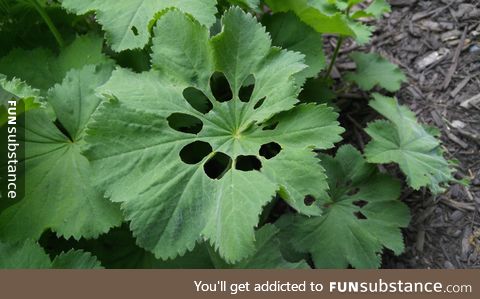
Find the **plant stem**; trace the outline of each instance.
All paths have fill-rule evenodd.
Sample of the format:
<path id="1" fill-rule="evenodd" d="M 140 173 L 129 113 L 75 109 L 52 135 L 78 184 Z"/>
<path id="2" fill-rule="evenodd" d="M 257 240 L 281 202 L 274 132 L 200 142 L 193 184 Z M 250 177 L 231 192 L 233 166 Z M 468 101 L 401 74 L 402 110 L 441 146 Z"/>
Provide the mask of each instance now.
<path id="1" fill-rule="evenodd" d="M 42 18 L 46 24 L 53 35 L 56 41 L 61 49 L 64 48 L 65 43 L 60 33 L 49 16 L 45 10 L 38 2 L 38 0 L 30 0 L 31 3 L 36 10 Z"/>
<path id="2" fill-rule="evenodd" d="M 339 53 L 339 51 L 345 39 L 345 37 L 340 35 L 337 41 L 336 47 L 333 54 L 329 67 L 325 76 L 325 79 L 328 79 L 332 71 Z"/>

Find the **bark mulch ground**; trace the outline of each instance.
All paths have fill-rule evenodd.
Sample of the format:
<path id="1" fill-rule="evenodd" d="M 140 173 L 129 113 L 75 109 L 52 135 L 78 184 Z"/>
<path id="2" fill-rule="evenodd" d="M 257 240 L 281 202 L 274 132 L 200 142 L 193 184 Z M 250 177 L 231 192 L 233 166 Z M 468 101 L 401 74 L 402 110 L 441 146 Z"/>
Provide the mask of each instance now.
<path id="1" fill-rule="evenodd" d="M 434 196 L 424 191 L 414 191 L 405 187 L 403 199 L 412 209 L 412 222 L 405 232 L 406 253 L 399 258 L 387 253 L 384 258 L 384 268 L 480 268 L 480 49 L 480 1 L 474 0 L 389 0 L 393 10 L 386 18 L 378 23 L 371 43 L 365 47 L 360 47 L 354 43 L 346 44 L 341 51 L 342 55 L 337 64 L 337 75 L 356 67 L 345 57 L 353 50 L 370 50 L 378 53 L 401 66 L 409 80 L 396 95 L 401 103 L 407 105 L 416 112 L 421 122 L 434 125 L 441 129 L 443 144 L 447 158 L 457 160 L 459 164 L 456 179 L 470 179 L 470 185 L 453 184 L 445 194 Z M 355 109 L 356 104 L 365 108 L 365 102 L 361 103 L 364 96 L 358 93 L 343 96 L 350 100 L 358 98 L 358 103 L 351 104 L 352 115 L 346 121 L 352 121 L 352 137 L 361 148 L 367 140 L 361 129 L 364 123 L 358 124 L 355 119 L 369 119 L 369 116 L 356 117 L 355 113 L 364 109 Z M 326 43 L 334 44 L 333 38 Z M 392 166 L 394 172 L 400 173 Z"/>

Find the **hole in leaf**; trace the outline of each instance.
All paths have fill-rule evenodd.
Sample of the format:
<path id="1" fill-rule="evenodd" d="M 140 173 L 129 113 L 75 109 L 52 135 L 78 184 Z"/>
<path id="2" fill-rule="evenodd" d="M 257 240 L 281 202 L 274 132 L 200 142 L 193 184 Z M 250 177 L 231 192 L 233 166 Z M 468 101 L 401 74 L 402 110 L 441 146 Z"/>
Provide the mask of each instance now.
<path id="1" fill-rule="evenodd" d="M 261 156 L 265 157 L 266 159 L 270 159 L 276 156 L 280 153 L 282 149 L 280 145 L 278 143 L 273 142 L 266 144 L 262 145 L 259 152 Z"/>
<path id="2" fill-rule="evenodd" d="M 200 141 L 196 141 L 194 142 L 189 144 L 183 147 L 179 154 L 182 161 L 186 163 L 187 164 L 196 164 L 200 162 L 208 155 L 212 152 L 212 147 L 208 143 Z"/>
<path id="3" fill-rule="evenodd" d="M 57 118 L 54 122 L 54 125 L 68 138 L 71 142 L 75 142 L 74 141 L 72 137 L 68 131 L 58 119 Z"/>
<path id="4" fill-rule="evenodd" d="M 304 200 L 304 204 L 307 206 L 311 206 L 315 201 L 316 200 L 314 196 L 310 195 L 306 195 L 308 196 L 305 196 Z"/>
<path id="5" fill-rule="evenodd" d="M 243 84 L 239 91 L 239 99 L 243 102 L 249 102 L 251 98 L 252 94 L 254 90 L 255 84 L 255 79 L 253 75 L 249 75 L 251 76 L 247 77 L 243 83 Z"/>
<path id="6" fill-rule="evenodd" d="M 357 212 L 353 212 L 354 215 L 357 219 L 362 220 L 366 220 L 367 218 L 364 214 L 358 211 Z"/>
<path id="7" fill-rule="evenodd" d="M 260 170 L 262 166 L 261 162 L 257 157 L 252 155 L 247 155 L 249 156 L 238 156 L 236 160 L 235 168 L 238 170 L 245 171 Z"/>
<path id="8" fill-rule="evenodd" d="M 350 189 L 347 193 L 348 196 L 352 196 L 358 193 L 358 192 L 361 190 L 357 187 Z"/>
<path id="9" fill-rule="evenodd" d="M 212 103 L 210 101 L 204 93 L 198 89 L 192 87 L 188 87 L 190 88 L 187 88 L 183 91 L 183 95 L 186 101 L 195 109 L 200 112 L 204 114 L 208 113 L 213 107 Z"/>
<path id="10" fill-rule="evenodd" d="M 221 102 L 225 102 L 230 100 L 233 98 L 233 94 L 230 86 L 228 81 L 223 73 L 216 72 L 211 76 L 210 81 L 210 85 L 212 92 L 212 93 L 217 101 Z"/>
<path id="11" fill-rule="evenodd" d="M 362 208 L 368 204 L 368 202 L 364 200 L 356 200 L 358 201 L 354 201 L 353 204 L 354 205 L 359 207 Z"/>
<path id="12" fill-rule="evenodd" d="M 136 26 L 132 26 L 131 29 L 131 30 L 135 36 L 138 36 L 139 34 L 138 30 Z"/>
<path id="13" fill-rule="evenodd" d="M 273 122 L 275 123 L 269 124 L 267 125 L 262 128 L 262 130 L 275 130 L 279 123 L 277 122 Z"/>
<path id="14" fill-rule="evenodd" d="M 197 134 L 202 130 L 203 124 L 201 120 L 196 117 L 187 114 L 179 113 L 174 113 L 167 118 L 169 126 L 174 130 L 186 133 Z"/>
<path id="15" fill-rule="evenodd" d="M 254 105 L 254 109 L 256 109 L 260 108 L 263 104 L 266 98 L 267 97 L 265 97 L 261 99 Z"/>
<path id="16" fill-rule="evenodd" d="M 222 178 L 225 173 L 229 170 L 232 165 L 232 158 L 225 154 L 220 152 L 216 152 L 214 156 L 203 165 L 203 169 L 208 176 L 209 178 L 218 180 Z"/>

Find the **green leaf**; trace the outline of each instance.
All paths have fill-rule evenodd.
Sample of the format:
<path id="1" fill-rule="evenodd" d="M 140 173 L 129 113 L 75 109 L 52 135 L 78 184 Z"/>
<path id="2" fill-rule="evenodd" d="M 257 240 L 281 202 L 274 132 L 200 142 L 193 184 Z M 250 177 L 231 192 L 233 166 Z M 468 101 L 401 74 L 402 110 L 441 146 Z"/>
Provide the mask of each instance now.
<path id="1" fill-rule="evenodd" d="M 324 1 L 314 0 L 266 0 L 266 2 L 274 12 L 285 12 L 292 11 L 305 23 L 313 28 L 318 32 L 323 33 L 339 34 L 342 35 L 355 37 L 355 32 L 350 28 L 346 16 L 340 11 L 336 10 L 335 6 L 329 4 Z"/>
<path id="2" fill-rule="evenodd" d="M 20 80 L 15 78 L 12 80 L 7 80 L 6 76 L 0 74 L 0 126 L 6 123 L 8 115 L 7 109 L 8 107 L 8 101 L 14 100 L 18 102 L 18 101 L 22 101 L 24 105 L 17 105 L 17 116 L 29 110 L 37 108 L 41 105 L 42 98 L 40 95 L 40 91 L 32 88 L 24 82 Z M 22 111 L 19 110 L 21 106 Z"/>
<path id="3" fill-rule="evenodd" d="M 74 69 L 79 69 L 86 65 L 104 63 L 109 60 L 102 52 L 103 40 L 97 36 L 89 34 L 77 38 L 57 56 L 48 49 L 39 48 L 32 50 L 14 49 L 6 56 L 0 59 L 0 71 L 10 79 L 19 78 L 35 88 L 46 91 L 55 84 L 61 82 L 69 70 Z"/>
<path id="4" fill-rule="evenodd" d="M 238 5 L 243 6 L 241 7 L 246 7 L 250 9 L 256 9 L 258 8 L 260 4 L 260 0 L 228 0 L 231 4 Z"/>
<path id="5" fill-rule="evenodd" d="M 66 253 L 63 253 L 56 257 L 52 262 L 41 246 L 37 243 L 31 240 L 27 240 L 20 243 L 12 244 L 0 242 L 0 269 L 95 269 L 102 268 L 101 265 L 95 257 L 88 253 L 77 250 L 72 250 Z"/>
<path id="6" fill-rule="evenodd" d="M 25 136 L 18 136 L 26 142 L 25 160 L 20 162 L 26 166 L 26 184 L 25 197 L 0 213 L 0 238 L 14 242 L 29 238 L 38 239 L 43 231 L 50 228 L 59 235 L 66 238 L 95 237 L 108 231 L 111 227 L 119 225 L 122 219 L 121 213 L 116 205 L 103 198 L 102 192 L 95 188 L 90 163 L 80 152 L 85 128 L 100 103 L 100 99 L 95 96 L 94 89 L 108 80 L 112 68 L 108 66 L 101 67 L 89 66 L 82 69 L 69 72 L 61 85 L 57 85 L 49 91 L 48 101 L 55 111 L 57 120 L 62 126 L 57 127 L 43 108 L 25 112 L 26 122 L 25 132 Z"/>
<path id="7" fill-rule="evenodd" d="M 357 69 L 355 73 L 347 73 L 345 77 L 346 80 L 355 82 L 360 88 L 366 91 L 373 89 L 377 85 L 391 92 L 399 90 L 402 83 L 407 81 L 406 77 L 398 67 L 379 55 L 374 53 L 368 53 L 353 52 L 350 56 L 355 62 L 357 66 Z"/>
<path id="8" fill-rule="evenodd" d="M 278 238 L 279 229 L 271 224 L 267 224 L 256 231 L 255 235 L 256 243 L 255 242 L 256 251 L 252 256 L 233 265 L 226 264 L 219 259 L 216 259 L 217 263 L 216 264 L 217 268 L 246 269 L 308 269 L 310 268 L 305 261 L 291 262 L 285 260 L 280 250 L 280 242 Z"/>
<path id="9" fill-rule="evenodd" d="M 114 51 L 118 52 L 129 49 L 143 48 L 148 42 L 150 38 L 150 28 L 163 11 L 169 8 L 176 8 L 191 15 L 199 21 L 204 26 L 209 27 L 215 22 L 216 6 L 216 0 L 150 0 L 152 1 L 138 0 L 120 1 L 114 0 L 62 0 L 63 7 L 70 11 L 81 15 L 93 11 L 96 13 L 96 19 L 102 26 L 106 33 L 106 38 Z"/>
<path id="10" fill-rule="evenodd" d="M 369 124 L 366 130 L 368 134 L 372 137 L 372 141 L 366 146 L 365 151 L 366 156 L 369 162 L 376 163 L 389 163 L 394 162 L 399 164 L 400 168 L 406 175 L 408 184 L 413 188 L 417 190 L 421 187 L 428 186 L 432 192 L 438 193 L 443 191 L 442 184 L 446 183 L 453 180 L 452 171 L 448 162 L 444 159 L 442 150 L 440 146 L 440 142 L 425 129 L 422 125 L 418 124 L 414 113 L 404 106 L 399 105 L 396 99 L 383 96 L 379 94 L 373 94 L 374 100 L 370 101 L 370 106 L 390 121 L 384 121 L 380 120 Z"/>
<path id="11" fill-rule="evenodd" d="M 386 175 L 379 173 L 374 166 L 366 163 L 359 152 L 351 146 L 344 146 L 339 149 L 335 158 L 323 155 L 321 157 L 328 176 L 331 200 L 324 203 L 327 208 L 322 216 L 309 218 L 300 216 L 292 217 L 292 222 L 285 233 L 291 235 L 291 243 L 297 251 L 310 253 L 317 268 L 346 268 L 349 264 L 356 268 L 378 268 L 380 264 L 380 256 L 383 247 L 389 248 L 397 254 L 403 253 L 404 247 L 401 231 L 398 227 L 407 227 L 409 220 L 409 212 L 407 206 L 397 200 L 400 194 L 400 186 L 399 182 Z"/>
<path id="12" fill-rule="evenodd" d="M 223 16 L 223 32 L 209 40 L 208 28 L 178 11 L 169 11 L 160 19 L 154 31 L 152 60 L 153 70 L 139 74 L 123 69 L 116 70 L 109 82 L 99 90 L 111 100 L 101 107 L 87 133 L 87 141 L 90 145 L 87 154 L 96 169 L 97 178 L 112 200 L 120 203 L 139 245 L 163 259 L 173 258 L 193 248 L 198 240 L 208 240 L 227 262 L 233 263 L 248 257 L 255 251 L 254 230 L 263 207 L 271 200 L 277 190 L 286 190 L 289 202 L 302 201 L 305 194 L 322 192 L 319 186 L 300 185 L 292 189 L 285 182 L 295 181 L 296 168 L 280 180 L 277 171 L 284 168 L 289 159 L 300 160 L 297 166 L 300 170 L 311 161 L 302 159 L 306 156 L 314 156 L 313 148 L 329 148 L 340 139 L 341 129 L 332 110 L 324 106 L 306 105 L 295 107 L 299 90 L 293 76 L 304 68 L 301 55 L 271 47 L 269 36 L 253 17 L 234 7 Z M 197 134 L 178 131 L 169 126 L 169 118 L 176 113 L 186 114 L 201 121 L 203 125 Z M 234 98 L 228 102 L 216 100 L 209 83 L 214 72 L 223 72 L 228 81 L 222 88 L 231 89 Z M 202 93 L 213 109 L 205 114 L 192 107 L 183 96 L 185 89 L 195 88 Z M 206 142 L 208 150 L 196 161 L 185 163 L 180 156 L 183 149 L 195 142 Z M 259 154 L 262 145 L 275 142 L 286 151 L 284 155 L 267 159 Z M 220 157 L 226 158 L 222 175 L 212 180 L 203 169 Z M 240 90 L 253 74 L 253 93 L 248 102 L 239 100 Z M 252 161 L 261 164 L 260 171 L 239 170 L 242 156 L 249 156 Z M 319 164 L 310 166 L 312 176 L 320 176 L 320 181 L 325 180 Z M 263 130 L 265 126 L 272 125 L 268 120 L 279 123 L 274 130 Z M 199 151 L 194 143 L 193 152 Z"/>
<path id="13" fill-rule="evenodd" d="M 315 77 L 326 66 L 325 57 L 323 51 L 323 42 L 322 35 L 303 23 L 292 13 L 278 13 L 280 14 L 267 15 L 263 18 L 263 22 L 265 25 L 272 38 L 272 45 L 293 51 L 299 52 L 305 55 L 305 62 L 308 67 L 296 75 L 299 85 L 302 85 L 306 78 Z"/>
<path id="14" fill-rule="evenodd" d="M 376 18 L 380 18 L 383 14 L 391 12 L 391 8 L 389 4 L 384 0 L 374 0 L 365 10 L 366 13 Z"/>

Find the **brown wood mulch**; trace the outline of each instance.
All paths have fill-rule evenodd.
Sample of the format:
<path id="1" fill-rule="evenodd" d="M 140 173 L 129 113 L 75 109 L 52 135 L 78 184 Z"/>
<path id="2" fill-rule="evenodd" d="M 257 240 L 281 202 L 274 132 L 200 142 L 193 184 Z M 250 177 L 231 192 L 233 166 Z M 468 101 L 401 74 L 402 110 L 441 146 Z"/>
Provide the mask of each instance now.
<path id="1" fill-rule="evenodd" d="M 437 126 L 442 132 L 442 139 L 446 157 L 459 162 L 456 179 L 468 179 L 471 183 L 467 186 L 459 184 L 452 185 L 445 194 L 434 196 L 424 190 L 414 191 L 406 187 L 402 198 L 412 209 L 412 222 L 405 232 L 406 253 L 399 257 L 387 253 L 384 257 L 384 268 L 480 268 L 480 49 L 480 0 L 389 0 L 393 11 L 377 24 L 372 41 L 369 45 L 361 47 L 352 42 L 343 47 L 334 74 L 338 75 L 355 67 L 346 55 L 354 50 L 374 51 L 381 54 L 402 68 L 409 80 L 396 95 L 400 102 L 407 105 L 416 112 L 421 122 Z M 357 144 L 361 147 L 368 139 L 360 132 L 365 123 L 358 124 L 354 119 L 364 119 L 369 120 L 370 116 L 357 117 L 353 114 L 347 117 L 352 123 L 353 132 L 350 138 L 358 140 Z M 344 96 L 349 100 L 361 99 L 366 96 L 359 92 Z M 325 42 L 333 45 L 336 40 L 332 37 Z"/>

